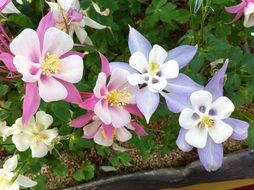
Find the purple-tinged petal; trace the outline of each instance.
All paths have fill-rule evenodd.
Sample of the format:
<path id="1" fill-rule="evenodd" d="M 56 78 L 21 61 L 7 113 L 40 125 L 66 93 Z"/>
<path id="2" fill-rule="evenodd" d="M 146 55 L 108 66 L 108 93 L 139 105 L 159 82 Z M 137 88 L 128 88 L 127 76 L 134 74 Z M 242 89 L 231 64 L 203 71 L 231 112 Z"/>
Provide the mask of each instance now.
<path id="1" fill-rule="evenodd" d="M 33 83 L 26 83 L 25 95 L 23 103 L 23 109 L 22 120 L 23 124 L 27 124 L 30 120 L 34 114 L 35 114 L 39 107 L 41 99 L 39 95 L 39 91 L 38 89 L 37 82 Z"/>
<path id="2" fill-rule="evenodd" d="M 178 113 L 182 111 L 183 109 L 188 108 L 192 108 L 192 106 L 190 102 L 190 94 L 178 93 L 164 93 L 161 95 L 165 98 L 167 105 L 168 109 L 172 112 L 174 113 Z"/>
<path id="3" fill-rule="evenodd" d="M 205 147 L 202 149 L 198 149 L 198 153 L 200 161 L 207 171 L 215 171 L 219 169 L 222 165 L 223 161 L 223 145 L 221 144 L 217 144 L 208 136 L 207 142 Z"/>
<path id="4" fill-rule="evenodd" d="M 64 101 L 74 104 L 78 104 L 78 105 L 82 103 L 82 99 L 80 94 L 78 90 L 73 84 L 63 81 L 60 82 L 65 86 L 65 87 L 67 91 L 68 95 L 67 96 L 64 100 Z"/>
<path id="5" fill-rule="evenodd" d="M 95 115 L 94 112 L 90 112 L 86 114 L 78 117 L 72 121 L 70 125 L 75 128 L 80 128 L 85 126 L 88 122 L 92 120 L 93 116 Z"/>
<path id="6" fill-rule="evenodd" d="M 144 87 L 137 92 L 136 96 L 136 100 L 137 106 L 143 115 L 145 116 L 147 122 L 148 124 L 151 117 L 156 110 L 159 104 L 159 102 L 160 98 L 158 93 L 154 93 L 150 91 L 147 87 Z"/>
<path id="7" fill-rule="evenodd" d="M 135 121 L 131 121 L 131 125 L 134 127 L 135 131 L 136 134 L 140 136 L 147 136 L 148 134 L 144 129 L 144 127 L 139 124 Z"/>
<path id="8" fill-rule="evenodd" d="M 181 128 L 179 132 L 178 139 L 177 137 L 176 143 L 179 149 L 180 149 L 185 152 L 189 152 L 194 148 L 186 142 L 185 137 L 186 133 L 188 130 Z"/>
<path id="9" fill-rule="evenodd" d="M 180 93 L 191 93 L 195 91 L 202 90 L 204 87 L 198 84 L 189 77 L 187 75 L 183 74 L 179 74 L 177 78 L 173 79 L 166 80 L 168 81 L 167 85 L 165 89 L 166 90 L 169 92 Z"/>
<path id="10" fill-rule="evenodd" d="M 42 49 L 42 47 L 44 39 L 44 35 L 48 28 L 53 27 L 56 25 L 54 17 L 53 12 L 48 12 L 48 14 L 44 16 L 41 20 L 37 29 L 37 33 L 40 41 L 41 47 L 41 51 Z"/>
<path id="11" fill-rule="evenodd" d="M 223 92 L 224 80 L 225 73 L 228 65 L 228 59 L 227 59 L 224 64 L 222 68 L 219 70 L 217 72 L 212 78 L 209 82 L 205 87 L 205 91 L 206 90 L 212 93 L 213 97 L 213 100 L 215 100 L 220 97 L 223 96 Z"/>
<path id="12" fill-rule="evenodd" d="M 111 73 L 115 71 L 114 70 L 118 69 L 122 69 L 128 71 L 130 74 L 137 73 L 137 71 L 131 67 L 128 63 L 120 62 L 111 62 L 110 65 L 110 71 Z"/>
<path id="13" fill-rule="evenodd" d="M 0 59 L 11 72 L 16 72 L 17 70 L 13 63 L 13 57 L 14 59 L 13 55 L 4 52 L 0 54 Z"/>
<path id="14" fill-rule="evenodd" d="M 2 10 L 12 1 L 10 0 L 1 0 L 0 5 L 0 12 L 2 12 Z"/>
<path id="15" fill-rule="evenodd" d="M 248 136 L 248 132 L 249 124 L 247 122 L 240 120 L 232 118 L 229 118 L 222 120 L 233 128 L 233 134 L 231 136 L 232 139 L 239 140 L 245 140 Z"/>
<path id="16" fill-rule="evenodd" d="M 167 57 L 165 62 L 172 59 L 178 62 L 179 66 L 179 68 L 182 68 L 186 66 L 194 57 L 197 51 L 198 47 L 197 45 L 195 46 L 186 45 L 182 45 L 169 51 L 168 53 L 168 57 Z"/>
<path id="17" fill-rule="evenodd" d="M 101 72 L 104 72 L 108 78 L 109 74 L 110 76 L 110 71 L 109 62 L 107 58 L 102 54 L 100 52 L 101 66 Z"/>
<path id="18" fill-rule="evenodd" d="M 140 52 L 144 54 L 147 58 L 148 59 L 150 51 L 152 48 L 152 46 L 148 40 L 141 34 L 136 30 L 134 28 L 130 27 L 128 43 L 131 54 L 135 53 L 136 52 Z"/>
<path id="19" fill-rule="evenodd" d="M 131 104 L 127 104 L 129 105 L 124 106 L 124 110 L 125 108 L 128 112 L 141 118 L 144 118 L 143 114 L 141 113 L 137 106 L 138 105 Z"/>

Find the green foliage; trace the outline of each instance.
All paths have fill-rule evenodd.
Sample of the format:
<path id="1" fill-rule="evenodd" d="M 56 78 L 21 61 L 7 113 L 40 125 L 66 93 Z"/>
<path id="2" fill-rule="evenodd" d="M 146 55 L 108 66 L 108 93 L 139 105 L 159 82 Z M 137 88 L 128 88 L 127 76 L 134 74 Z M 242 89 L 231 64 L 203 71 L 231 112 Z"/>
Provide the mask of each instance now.
<path id="1" fill-rule="evenodd" d="M 92 179 L 94 177 L 95 167 L 94 165 L 87 161 L 82 165 L 82 167 L 75 172 L 73 176 L 77 181 L 86 181 Z"/>

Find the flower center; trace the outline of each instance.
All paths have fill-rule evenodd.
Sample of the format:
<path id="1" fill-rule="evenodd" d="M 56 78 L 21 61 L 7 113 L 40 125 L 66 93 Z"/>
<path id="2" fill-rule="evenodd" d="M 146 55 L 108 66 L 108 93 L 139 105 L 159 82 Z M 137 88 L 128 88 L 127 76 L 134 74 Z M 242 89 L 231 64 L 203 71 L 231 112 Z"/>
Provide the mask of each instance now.
<path id="1" fill-rule="evenodd" d="M 203 116 L 201 122 L 200 120 L 199 126 L 200 128 L 204 128 L 206 126 L 209 128 L 213 127 L 214 123 L 214 120 L 210 119 L 211 118 L 207 116 Z"/>
<path id="2" fill-rule="evenodd" d="M 160 68 L 160 65 L 158 63 L 152 62 L 150 64 L 149 62 L 147 69 L 149 74 L 153 76 L 156 75 Z"/>
<path id="3" fill-rule="evenodd" d="M 121 90 L 117 89 L 112 91 L 108 93 L 107 98 L 109 102 L 110 106 L 117 106 L 122 107 L 129 103 L 130 99 L 131 99 L 131 95 L 126 88 L 122 89 L 119 89 Z"/>
<path id="4" fill-rule="evenodd" d="M 56 55 L 54 54 L 50 54 L 48 52 L 43 62 L 42 69 L 42 74 L 45 75 L 50 76 L 54 74 L 58 74 L 60 72 L 61 68 L 61 62 L 60 58 Z"/>

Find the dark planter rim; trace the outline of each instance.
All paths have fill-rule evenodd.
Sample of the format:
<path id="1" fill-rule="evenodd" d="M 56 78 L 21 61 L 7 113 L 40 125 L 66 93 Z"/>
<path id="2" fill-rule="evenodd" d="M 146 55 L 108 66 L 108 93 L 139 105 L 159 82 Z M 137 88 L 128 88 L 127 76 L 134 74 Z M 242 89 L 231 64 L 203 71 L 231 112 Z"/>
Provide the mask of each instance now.
<path id="1" fill-rule="evenodd" d="M 193 162 L 185 167 L 179 168 L 164 168 L 141 172 L 137 172 L 123 175 L 119 175 L 89 182 L 73 187 L 67 188 L 64 190 L 109 190 L 117 188 L 119 190 L 128 190 L 132 189 L 139 190 L 157 190 L 165 188 L 174 187 L 181 187 L 196 184 L 210 182 L 214 182 L 230 180 L 250 178 L 254 178 L 254 150 L 247 149 L 228 154 L 225 155 L 223 165 L 220 169 L 214 172 L 207 172 L 200 163 L 199 161 Z"/>

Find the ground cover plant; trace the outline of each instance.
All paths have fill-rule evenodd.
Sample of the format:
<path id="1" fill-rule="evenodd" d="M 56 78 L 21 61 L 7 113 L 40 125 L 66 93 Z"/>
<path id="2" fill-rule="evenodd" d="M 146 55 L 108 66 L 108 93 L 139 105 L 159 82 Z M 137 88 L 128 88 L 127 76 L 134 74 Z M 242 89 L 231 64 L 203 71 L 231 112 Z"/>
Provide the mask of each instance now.
<path id="1" fill-rule="evenodd" d="M 254 0 L 248 0 L 128 0 L 124 1 L 106 0 L 55 0 L 50 1 L 40 0 L 20 1 L 3 0 L 0 4 L 0 121 L 1 151 L 6 159 L 0 172 L 0 188 L 5 189 L 17 189 L 21 188 L 46 189 L 46 176 L 41 175 L 44 167 L 50 167 L 56 176 L 65 177 L 69 175 L 69 169 L 61 163 L 62 155 L 69 155 L 81 160 L 81 164 L 72 173 L 73 180 L 80 182 L 95 179 L 102 175 L 97 171 L 119 173 L 120 168 L 132 167 L 132 157 L 129 151 L 134 149 L 136 153 L 146 159 L 156 152 L 162 155 L 168 155 L 177 148 L 184 152 L 196 151 L 200 161 L 208 172 L 215 172 L 223 165 L 223 143 L 229 139 L 240 141 L 245 140 L 251 149 L 254 145 L 253 114 L 254 78 L 253 53 Z M 87 155 L 89 151 L 104 159 L 101 166 Z M 155 123 L 152 128 L 149 123 Z"/>

